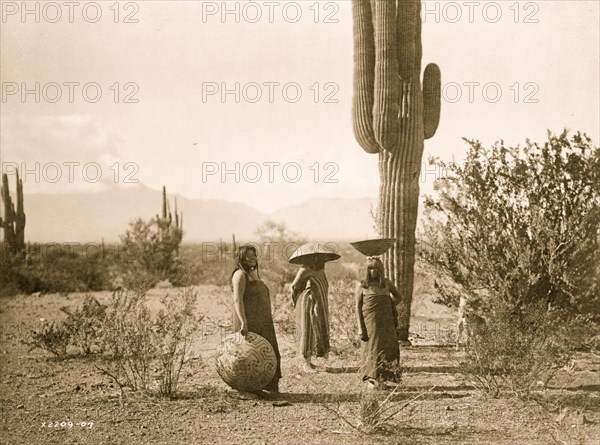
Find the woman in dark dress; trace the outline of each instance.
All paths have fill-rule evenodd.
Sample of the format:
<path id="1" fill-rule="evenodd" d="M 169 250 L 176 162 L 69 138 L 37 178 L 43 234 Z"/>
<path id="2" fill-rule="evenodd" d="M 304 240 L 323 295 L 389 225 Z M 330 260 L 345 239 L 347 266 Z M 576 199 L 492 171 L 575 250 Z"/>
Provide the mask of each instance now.
<path id="1" fill-rule="evenodd" d="M 265 338 L 273 347 L 277 360 L 277 367 L 275 375 L 265 389 L 270 392 L 279 392 L 278 382 L 281 376 L 280 355 L 272 317 L 269 290 L 267 286 L 262 282 L 258 273 L 258 264 L 256 250 L 253 246 L 242 246 L 238 251 L 237 265 L 232 275 L 233 298 L 234 302 L 233 325 L 234 330 L 238 331 L 245 336 L 249 332 L 255 333 Z"/>
<path id="2" fill-rule="evenodd" d="M 396 306 L 400 300 L 400 293 L 390 280 L 385 278 L 383 264 L 378 258 L 370 257 L 367 260 L 367 277 L 357 286 L 356 299 L 356 310 L 358 322 L 359 335 L 362 342 L 361 352 L 362 360 L 361 369 L 364 380 L 376 386 L 378 380 L 398 381 L 399 375 L 399 364 L 400 354 L 397 333 L 397 315 Z"/>

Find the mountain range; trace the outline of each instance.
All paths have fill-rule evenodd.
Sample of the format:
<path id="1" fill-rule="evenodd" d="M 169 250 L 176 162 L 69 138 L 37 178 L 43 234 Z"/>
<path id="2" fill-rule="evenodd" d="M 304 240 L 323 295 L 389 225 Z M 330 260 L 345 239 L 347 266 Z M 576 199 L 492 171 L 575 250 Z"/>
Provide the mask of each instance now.
<path id="1" fill-rule="evenodd" d="M 350 199 L 312 198 L 300 204 L 289 206 L 272 213 L 263 213 L 242 203 L 217 200 L 189 199 L 179 195 L 169 196 L 171 207 L 176 197 L 178 210 L 183 213 L 184 242 L 216 241 L 220 239 L 229 240 L 234 232 L 238 240 L 256 240 L 256 230 L 258 226 L 268 220 L 284 223 L 288 229 L 310 239 L 333 240 L 364 239 L 373 235 L 373 219 L 371 215 L 371 208 L 375 200 L 371 198 Z M 55 242 L 116 242 L 127 229 L 129 222 L 137 218 L 148 219 L 161 212 L 162 204 L 161 192 L 142 186 L 128 188 L 115 188 L 95 193 L 51 194 L 24 194 L 24 205 L 27 219 L 25 232 L 27 241 L 44 243 Z"/>

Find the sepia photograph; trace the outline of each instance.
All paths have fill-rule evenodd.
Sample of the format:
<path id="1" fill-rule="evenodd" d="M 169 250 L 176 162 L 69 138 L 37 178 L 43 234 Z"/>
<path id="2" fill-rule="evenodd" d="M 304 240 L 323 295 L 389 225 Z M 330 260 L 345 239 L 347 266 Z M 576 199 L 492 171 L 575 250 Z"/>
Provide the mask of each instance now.
<path id="1" fill-rule="evenodd" d="M 0 445 L 192 445 L 340 445 L 600 445 L 600 2 L 596 0 L 184 0 L 0 1 Z"/>

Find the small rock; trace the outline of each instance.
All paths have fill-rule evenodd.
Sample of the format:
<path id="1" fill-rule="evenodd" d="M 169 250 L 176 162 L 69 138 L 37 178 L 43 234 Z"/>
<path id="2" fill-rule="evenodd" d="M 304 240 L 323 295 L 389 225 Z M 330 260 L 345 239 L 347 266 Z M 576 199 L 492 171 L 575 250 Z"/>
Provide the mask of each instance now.
<path id="1" fill-rule="evenodd" d="M 22 404 L 18 404 L 16 408 L 19 409 L 24 409 L 24 405 Z"/>

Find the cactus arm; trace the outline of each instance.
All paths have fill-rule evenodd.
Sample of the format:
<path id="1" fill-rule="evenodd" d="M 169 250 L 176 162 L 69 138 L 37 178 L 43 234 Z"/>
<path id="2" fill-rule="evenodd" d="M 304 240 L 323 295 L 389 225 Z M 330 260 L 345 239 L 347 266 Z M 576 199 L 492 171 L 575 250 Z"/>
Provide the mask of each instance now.
<path id="1" fill-rule="evenodd" d="M 398 1 L 397 23 L 398 45 L 398 56 L 399 72 L 401 80 L 418 83 L 420 75 L 421 59 L 422 54 L 421 35 L 420 2 L 408 1 Z"/>
<path id="2" fill-rule="evenodd" d="M 167 205 L 166 188 L 167 187 L 163 186 L 162 195 L 162 219 L 165 220 L 166 220 L 167 216 Z"/>
<path id="3" fill-rule="evenodd" d="M 379 0 L 373 0 L 374 10 L 375 58 L 374 108 L 373 108 L 375 137 L 379 144 L 384 150 L 393 151 L 397 148 L 399 132 L 398 123 L 400 96 L 400 83 L 398 77 L 397 35 L 396 28 L 396 6 L 395 1 Z"/>
<path id="4" fill-rule="evenodd" d="M 371 5 L 369 0 L 354 0 L 352 6 L 354 21 L 354 93 L 352 106 L 353 110 L 353 126 L 355 137 L 360 146 L 368 153 L 379 153 L 379 145 L 374 137 L 373 126 L 374 80 L 375 57 L 374 40 Z"/>
<path id="5" fill-rule="evenodd" d="M 440 121 L 441 101 L 441 73 L 439 67 L 435 64 L 428 64 L 425 69 L 423 79 L 423 104 L 424 108 L 423 112 L 424 128 L 424 136 L 426 140 L 434 136 Z"/>

